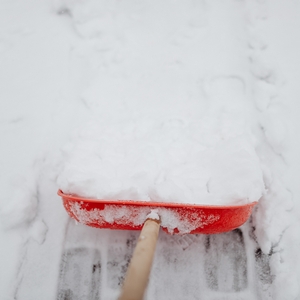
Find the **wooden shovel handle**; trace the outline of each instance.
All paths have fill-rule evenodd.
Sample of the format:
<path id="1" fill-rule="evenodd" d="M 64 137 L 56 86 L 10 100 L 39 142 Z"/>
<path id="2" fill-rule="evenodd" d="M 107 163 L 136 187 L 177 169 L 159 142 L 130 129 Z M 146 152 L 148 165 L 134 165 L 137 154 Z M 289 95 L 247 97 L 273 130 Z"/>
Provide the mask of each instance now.
<path id="1" fill-rule="evenodd" d="M 144 295 L 145 290 L 147 286 L 152 264 L 160 227 L 160 221 L 151 219 L 147 219 L 143 227 L 141 232 L 128 269 L 126 275 L 121 293 L 119 300 L 142 300 Z"/>

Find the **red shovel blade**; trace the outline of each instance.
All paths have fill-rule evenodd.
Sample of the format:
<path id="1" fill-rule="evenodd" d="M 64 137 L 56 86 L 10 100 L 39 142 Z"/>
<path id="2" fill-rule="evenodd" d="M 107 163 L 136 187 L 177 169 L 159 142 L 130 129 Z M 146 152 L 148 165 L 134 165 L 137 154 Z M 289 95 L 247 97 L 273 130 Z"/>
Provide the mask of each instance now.
<path id="1" fill-rule="evenodd" d="M 105 228 L 123 230 L 141 230 L 148 214 L 155 209 L 161 218 L 161 226 L 163 230 L 171 234 L 177 233 L 182 234 L 188 233 L 197 234 L 211 234 L 224 232 L 233 230 L 245 223 L 251 214 L 253 208 L 258 202 L 253 202 L 245 205 L 229 206 L 216 206 L 170 203 L 165 203 L 144 201 L 122 200 L 104 200 L 88 199 L 66 194 L 59 190 L 58 195 L 62 197 L 63 204 L 69 215 L 77 221 L 86 225 L 99 228 Z"/>

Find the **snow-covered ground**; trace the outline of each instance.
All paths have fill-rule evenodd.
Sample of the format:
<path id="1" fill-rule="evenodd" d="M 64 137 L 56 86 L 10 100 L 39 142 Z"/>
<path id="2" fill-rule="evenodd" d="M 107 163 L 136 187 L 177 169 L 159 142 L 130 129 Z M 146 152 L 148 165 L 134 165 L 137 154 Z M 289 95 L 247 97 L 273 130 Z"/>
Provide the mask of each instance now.
<path id="1" fill-rule="evenodd" d="M 239 178 L 225 185 L 233 195 L 254 197 L 263 194 L 249 222 L 235 231 L 213 236 L 195 235 L 173 236 L 161 232 L 146 299 L 300 299 L 300 225 L 298 176 L 300 168 L 299 116 L 300 110 L 300 2 L 295 0 L 281 1 L 194 1 L 149 1 L 43 0 L 2 0 L 0 6 L 0 124 L 1 136 L 0 259 L 2 270 L 0 277 L 0 299 L 116 299 L 137 237 L 137 232 L 99 230 L 76 224 L 68 218 L 56 193 L 64 178 L 72 175 L 72 169 L 65 177 L 61 175 L 71 154 L 76 156 L 74 145 L 94 146 L 93 141 L 99 142 L 99 130 L 109 136 L 109 128 L 118 128 L 125 139 L 120 145 L 126 147 L 126 138 L 158 130 L 162 145 L 168 154 L 160 158 L 169 173 L 173 183 L 153 191 L 157 197 L 179 197 L 175 179 L 181 178 L 169 168 L 189 154 L 188 174 L 197 174 L 191 177 L 183 176 L 184 182 L 207 178 L 193 164 L 193 159 L 204 168 L 196 158 L 195 141 L 217 152 L 220 166 L 209 185 L 209 190 L 219 192 L 223 174 L 232 166 L 230 176 L 248 171 L 251 182 L 246 184 Z M 141 163 L 151 157 L 154 146 L 141 156 L 135 151 L 129 165 L 107 175 L 108 181 L 127 169 L 132 177 L 138 172 L 140 181 L 137 187 L 144 186 L 148 179 L 139 173 Z M 255 166 L 243 169 L 231 144 L 252 150 Z M 117 194 L 122 187 L 117 181 L 111 184 L 109 192 Z M 109 146 L 105 152 L 118 146 L 118 136 Z M 122 162 L 122 151 L 111 158 Z M 259 171 L 263 177 L 264 187 L 259 186 Z M 166 141 L 171 136 L 174 143 L 170 146 Z M 112 165 L 100 165 L 106 170 Z M 84 187 L 93 188 L 93 183 Z"/>

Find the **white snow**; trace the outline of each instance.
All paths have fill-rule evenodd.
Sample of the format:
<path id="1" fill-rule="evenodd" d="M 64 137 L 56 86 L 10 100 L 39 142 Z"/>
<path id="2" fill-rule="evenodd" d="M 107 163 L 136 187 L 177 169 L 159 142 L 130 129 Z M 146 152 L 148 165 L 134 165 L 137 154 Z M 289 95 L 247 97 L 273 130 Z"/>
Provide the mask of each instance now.
<path id="1" fill-rule="evenodd" d="M 81 132 L 67 148 L 64 152 L 64 167 L 58 178 L 59 187 L 64 193 L 77 195 L 89 198 L 126 200 L 126 199 L 152 201 L 200 204 L 240 204 L 259 200 L 264 191 L 264 186 L 261 168 L 253 143 L 254 137 L 247 133 L 239 126 L 242 121 L 238 114 L 232 114 L 220 111 L 213 111 L 202 118 L 192 120 L 166 117 L 164 121 L 147 118 L 129 118 L 118 122 L 101 124 L 90 124 L 87 129 Z"/>
<path id="2" fill-rule="evenodd" d="M 84 12 L 78 5 L 72 6 L 75 24 L 81 35 L 90 39 L 96 49 L 103 43 L 107 44 L 105 28 L 111 29 L 109 45 L 121 50 L 112 54 L 121 57 L 108 68 L 99 68 L 98 76 L 92 81 L 82 99 L 94 113 L 91 123 L 71 140 L 64 150 L 64 167 L 58 178 L 58 186 L 66 193 L 101 199 L 126 199 L 205 204 L 238 204 L 258 201 L 265 191 L 259 159 L 256 153 L 257 139 L 252 127 L 257 122 L 253 104 L 249 101 L 245 85 L 248 79 L 244 67 L 245 53 L 238 51 L 243 44 L 232 36 L 233 21 L 224 26 L 199 24 L 194 25 L 195 13 L 189 14 L 194 10 L 202 17 L 201 4 L 190 3 L 185 5 L 177 3 L 175 8 L 171 1 L 167 10 L 159 9 L 160 13 L 155 12 L 155 19 L 150 12 L 159 4 L 142 3 L 141 8 L 133 5 L 129 12 L 121 5 L 116 7 L 114 13 L 104 10 L 91 1 Z M 214 18 L 223 18 L 222 9 L 216 9 Z M 102 19 L 87 19 L 90 10 Z M 237 36 L 245 39 L 243 30 L 237 30 Z M 217 56 L 214 49 L 225 48 Z M 181 5 L 187 13 L 181 14 Z M 222 39 L 215 36 L 217 30 Z M 228 17 L 235 12 L 228 11 Z M 118 47 L 121 42 L 125 48 Z M 241 60 L 241 66 L 235 64 Z M 105 54 L 98 59 L 105 59 Z"/>
<path id="3" fill-rule="evenodd" d="M 120 283 L 138 233 L 102 230 L 76 225 L 69 219 L 56 193 L 59 185 L 65 192 L 93 198 L 124 199 L 193 203 L 236 204 L 260 200 L 249 222 L 238 231 L 212 236 L 172 236 L 160 233 L 146 299 L 197 299 L 204 295 L 208 299 L 265 299 L 300 299 L 299 169 L 300 55 L 300 3 L 294 0 L 256 1 L 170 1 L 43 0 L 2 0 L 0 6 L 0 126 L 1 135 L 0 162 L 1 168 L 0 227 L 0 289 L 1 299 L 56 299 L 66 287 L 83 299 L 88 299 L 87 293 L 93 293 L 94 299 L 117 299 Z M 160 215 L 165 227 L 173 228 L 172 216 Z M 123 215 L 107 214 L 114 221 L 127 215 L 125 210 Z M 148 213 L 148 209 L 137 222 L 141 225 Z M 98 281 L 101 286 L 99 291 L 94 287 Z"/>
<path id="4" fill-rule="evenodd" d="M 146 219 L 151 219 L 155 220 L 160 221 L 160 217 L 157 210 L 153 209 L 152 209 L 150 213 L 146 216 Z"/>
<path id="5" fill-rule="evenodd" d="M 89 211 L 81 208 L 80 204 L 76 202 L 71 202 L 69 208 L 71 213 L 73 213 L 81 224 L 97 223 L 99 226 L 105 222 L 118 225 L 134 227 L 143 225 L 148 218 L 158 219 L 157 220 L 161 219 L 161 226 L 173 235 L 175 229 L 176 233 L 183 234 L 189 233 L 194 230 L 199 228 L 203 228 L 214 223 L 220 219 L 220 216 L 217 212 L 208 214 L 208 213 L 201 210 L 197 213 L 197 219 L 190 214 L 189 219 L 186 215 L 189 213 L 183 213 L 163 207 L 158 208 L 159 215 L 153 211 L 149 213 L 149 207 L 132 207 L 125 205 L 120 206 L 108 205 L 102 210 L 95 208 Z"/>

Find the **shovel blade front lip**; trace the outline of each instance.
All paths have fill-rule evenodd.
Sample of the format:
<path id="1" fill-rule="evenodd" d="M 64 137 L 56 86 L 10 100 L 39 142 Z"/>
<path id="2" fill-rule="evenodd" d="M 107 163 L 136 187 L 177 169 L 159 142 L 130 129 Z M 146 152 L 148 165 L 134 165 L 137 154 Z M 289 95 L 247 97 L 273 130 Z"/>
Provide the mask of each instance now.
<path id="1" fill-rule="evenodd" d="M 92 204 L 93 203 L 113 204 L 132 205 L 146 206 L 161 207 L 185 207 L 199 208 L 204 209 L 202 208 L 213 209 L 235 209 L 255 206 L 258 202 L 257 201 L 249 203 L 244 204 L 232 205 L 219 205 L 191 204 L 187 203 L 165 202 L 160 202 L 144 200 L 121 200 L 117 199 L 113 200 L 109 199 L 96 199 L 81 197 L 76 195 L 66 194 L 61 190 L 58 190 L 58 195 L 62 197 L 68 198 L 70 200 L 87 202 Z"/>
<path id="2" fill-rule="evenodd" d="M 183 234 L 187 233 L 198 234 L 212 234 L 230 231 L 239 227 L 245 223 L 251 215 L 253 208 L 258 202 L 254 202 L 241 205 L 231 205 L 227 206 L 215 205 L 206 205 L 147 201 L 131 200 L 118 200 L 90 199 L 72 195 L 66 194 L 59 190 L 58 195 L 62 197 L 63 203 L 66 210 L 70 216 L 79 222 L 92 227 L 125 230 L 141 230 L 144 221 L 138 222 L 136 221 L 139 216 L 144 217 L 154 208 L 162 216 L 162 227 L 164 231 L 173 234 Z M 171 226 L 164 224 L 164 215 L 170 216 L 171 213 L 175 216 L 178 223 L 177 227 Z M 105 211 L 114 212 L 117 217 L 113 219 L 105 217 Z M 124 211 L 126 216 L 121 216 Z"/>

